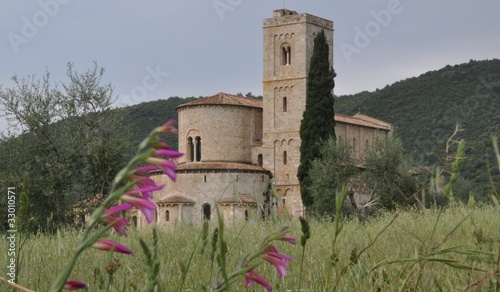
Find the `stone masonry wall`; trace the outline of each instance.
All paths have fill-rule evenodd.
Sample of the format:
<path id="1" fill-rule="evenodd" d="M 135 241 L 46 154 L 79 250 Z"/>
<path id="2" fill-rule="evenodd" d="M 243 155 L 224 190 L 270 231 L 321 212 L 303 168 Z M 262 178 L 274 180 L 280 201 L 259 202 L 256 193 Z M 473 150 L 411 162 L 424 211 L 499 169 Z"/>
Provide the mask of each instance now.
<path id="1" fill-rule="evenodd" d="M 251 152 L 251 148 L 255 140 L 262 140 L 262 109 L 238 106 L 216 105 L 206 105 L 179 109 L 179 151 L 188 153 L 187 144 L 188 138 L 191 137 L 194 141 L 196 137 L 201 137 L 201 161 L 225 161 L 251 163 L 252 159 Z M 178 159 L 178 163 L 182 163 L 189 159 L 188 154 Z"/>

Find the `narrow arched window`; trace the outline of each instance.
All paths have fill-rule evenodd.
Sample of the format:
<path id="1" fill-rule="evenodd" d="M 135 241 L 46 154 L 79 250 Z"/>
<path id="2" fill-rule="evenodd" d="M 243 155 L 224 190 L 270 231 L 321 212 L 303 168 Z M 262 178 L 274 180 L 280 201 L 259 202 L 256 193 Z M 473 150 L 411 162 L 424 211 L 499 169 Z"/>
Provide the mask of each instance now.
<path id="1" fill-rule="evenodd" d="M 244 213 L 245 217 L 246 222 L 249 218 L 248 210 L 244 210 L 246 211 Z"/>
<path id="2" fill-rule="evenodd" d="M 281 50 L 281 65 L 287 65 L 287 52 L 286 47 L 282 47 Z"/>
<path id="3" fill-rule="evenodd" d="M 195 159 L 197 161 L 201 161 L 201 139 L 199 136 L 195 138 L 196 148 L 195 146 L 196 150 Z"/>
<path id="4" fill-rule="evenodd" d="M 287 163 L 287 151 L 284 151 L 283 154 L 283 164 L 286 165 Z"/>
<path id="5" fill-rule="evenodd" d="M 283 105 L 283 112 L 287 112 L 287 97 L 283 97 L 283 103 L 282 101 Z"/>
<path id="6" fill-rule="evenodd" d="M 165 216 L 166 222 L 169 222 L 170 213 L 168 209 L 165 213 Z"/>
<path id="7" fill-rule="evenodd" d="M 289 44 L 286 43 L 282 45 L 281 50 L 281 64 L 282 66 L 291 65 L 291 48 Z"/>
<path id="8" fill-rule="evenodd" d="M 206 220 L 210 220 L 211 216 L 211 208 L 210 204 L 207 203 L 202 206 L 202 211 L 203 219 Z"/>
<path id="9" fill-rule="evenodd" d="M 292 64 L 291 59 L 291 47 L 288 47 L 287 50 L 287 65 L 291 65 Z"/>
<path id="10" fill-rule="evenodd" d="M 261 166 L 263 165 L 263 155 L 261 154 L 259 154 L 258 157 L 257 161 L 258 159 L 258 165 Z"/>
<path id="11" fill-rule="evenodd" d="M 189 136 L 187 143 L 187 155 L 189 163 L 194 161 L 194 148 L 193 139 L 190 137 Z"/>

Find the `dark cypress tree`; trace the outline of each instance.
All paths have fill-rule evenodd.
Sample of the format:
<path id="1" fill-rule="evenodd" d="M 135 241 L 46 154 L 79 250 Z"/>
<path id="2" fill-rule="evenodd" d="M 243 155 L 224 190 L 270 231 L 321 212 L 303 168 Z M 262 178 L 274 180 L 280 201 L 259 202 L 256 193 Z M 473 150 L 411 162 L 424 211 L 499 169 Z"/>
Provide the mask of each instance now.
<path id="1" fill-rule="evenodd" d="M 311 181 L 308 175 L 313 159 L 320 158 L 319 146 L 321 141 L 326 141 L 330 136 L 335 138 L 334 103 L 334 98 L 332 92 L 334 85 L 334 78 L 336 75 L 329 61 L 329 55 L 330 49 L 323 30 L 314 38 L 314 46 L 309 68 L 307 84 L 306 99 L 306 106 L 301 123 L 300 130 L 301 145 L 300 150 L 300 165 L 298 171 L 298 176 L 301 188 L 301 195 L 303 203 L 306 207 L 310 207 L 314 203 L 308 187 Z"/>

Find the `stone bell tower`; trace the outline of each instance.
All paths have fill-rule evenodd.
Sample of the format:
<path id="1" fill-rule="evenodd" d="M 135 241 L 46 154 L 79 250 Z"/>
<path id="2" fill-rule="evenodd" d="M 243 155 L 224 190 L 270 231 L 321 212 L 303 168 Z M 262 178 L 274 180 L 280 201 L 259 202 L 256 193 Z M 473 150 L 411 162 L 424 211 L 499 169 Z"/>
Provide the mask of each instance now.
<path id="1" fill-rule="evenodd" d="M 272 172 L 274 176 L 274 184 L 282 198 L 282 202 L 291 216 L 300 216 L 304 213 L 297 174 L 298 167 L 300 163 L 300 125 L 306 102 L 306 85 L 309 65 L 313 50 L 315 36 L 323 29 L 330 48 L 330 63 L 333 67 L 333 22 L 322 18 L 285 9 L 274 10 L 273 17 L 264 20 L 263 29 L 264 42 L 263 71 L 263 139 L 259 157 L 264 167 Z"/>

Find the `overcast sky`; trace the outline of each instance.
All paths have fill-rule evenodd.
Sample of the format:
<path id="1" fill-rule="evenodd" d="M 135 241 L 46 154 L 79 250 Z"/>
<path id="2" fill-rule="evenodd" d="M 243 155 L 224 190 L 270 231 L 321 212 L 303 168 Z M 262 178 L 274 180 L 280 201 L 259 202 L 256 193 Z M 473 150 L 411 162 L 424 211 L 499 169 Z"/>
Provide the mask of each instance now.
<path id="1" fill-rule="evenodd" d="M 77 70 L 82 72 L 92 67 L 93 60 L 106 69 L 105 79 L 114 85 L 119 106 L 174 96 L 208 96 L 218 92 L 262 94 L 262 27 L 263 19 L 272 17 L 273 10 L 285 7 L 300 13 L 308 13 L 334 21 L 334 68 L 337 73 L 335 94 L 341 95 L 376 89 L 403 79 L 451 65 L 476 60 L 500 58 L 500 0 L 336 0 L 286 0 L 285 5 L 283 0 L 141 0 L 108 0 L 1 0 L 0 5 L 0 83 L 7 87 L 12 85 L 11 76 L 42 75 L 47 67 L 54 81 L 64 80 L 67 61 L 74 63 Z"/>

